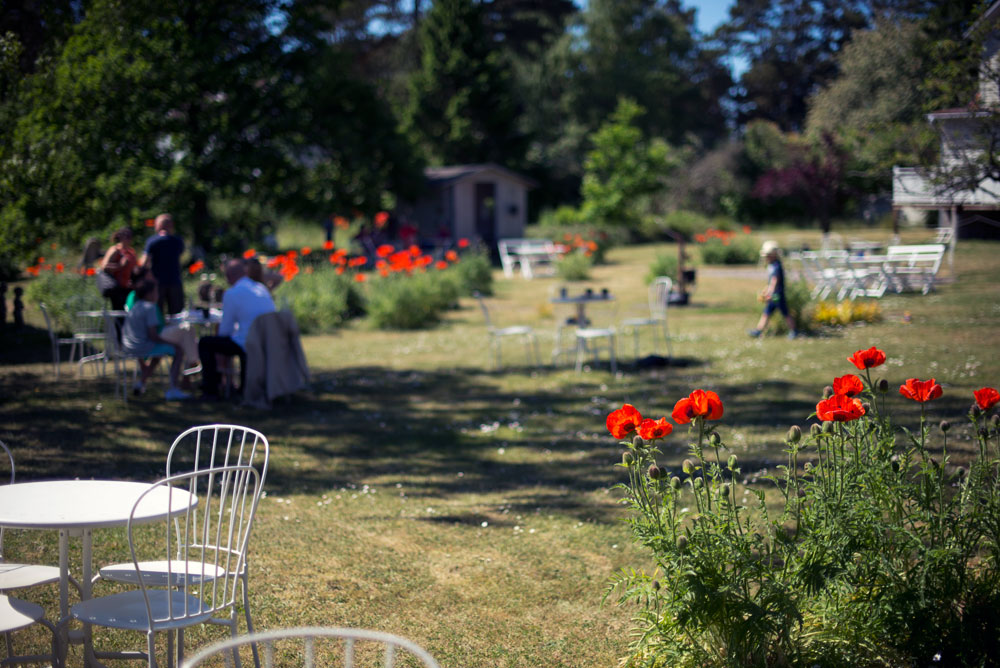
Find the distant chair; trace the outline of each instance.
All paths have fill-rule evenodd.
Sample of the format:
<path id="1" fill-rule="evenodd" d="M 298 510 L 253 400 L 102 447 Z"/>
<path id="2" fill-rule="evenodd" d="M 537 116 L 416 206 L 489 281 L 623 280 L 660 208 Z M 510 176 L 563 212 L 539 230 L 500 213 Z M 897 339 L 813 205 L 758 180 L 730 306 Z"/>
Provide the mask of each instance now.
<path id="1" fill-rule="evenodd" d="M 59 337 L 57 334 L 46 306 L 43 302 L 38 305 L 45 320 L 50 341 L 53 359 L 53 365 L 57 381 L 60 377 L 61 346 L 70 346 L 70 351 L 69 362 L 73 363 L 79 341 L 74 337 Z"/>
<path id="2" fill-rule="evenodd" d="M 479 292 L 475 292 L 473 296 L 477 299 L 484 316 L 489 337 L 490 348 L 493 354 L 495 369 L 500 369 L 502 365 L 502 339 L 508 337 L 521 337 L 525 345 L 528 359 L 538 366 L 540 362 L 540 357 L 537 338 L 531 327 L 520 325 L 498 328 L 493 325 L 489 310 Z"/>
<path id="3" fill-rule="evenodd" d="M 262 645 L 264 658 L 263 663 L 264 668 L 292 665 L 313 668 L 317 666 L 343 666 L 347 668 L 354 668 L 356 654 L 365 654 L 366 645 L 373 645 L 372 650 L 382 656 L 378 665 L 388 668 L 396 667 L 396 656 L 405 652 L 410 656 L 405 665 L 410 666 L 414 659 L 425 668 L 440 668 L 439 664 L 428 652 L 412 641 L 389 633 L 369 630 L 331 627 L 306 627 L 266 631 L 251 635 L 224 640 L 203 649 L 195 654 L 183 664 L 182 668 L 197 668 L 204 665 L 212 658 L 221 655 L 229 666 L 231 653 L 236 654 L 241 647 Z M 275 659 L 275 644 L 285 640 L 301 643 L 301 651 L 295 653 L 295 659 Z M 283 647 L 282 658 L 291 650 Z M 342 657 L 337 661 L 333 661 L 336 656 Z"/>
<path id="4" fill-rule="evenodd" d="M 616 357 L 617 343 L 617 331 L 613 324 L 615 320 L 615 308 L 609 299 L 608 306 L 604 309 L 608 314 L 604 317 L 587 318 L 584 326 L 578 326 L 574 333 L 575 345 L 575 368 L 577 373 L 582 371 L 585 359 L 597 360 L 603 350 L 607 352 L 611 373 L 617 374 L 617 361 Z M 600 322 L 608 322 L 607 326 L 601 327 L 590 326 L 593 321 Z"/>
<path id="5" fill-rule="evenodd" d="M 39 605 L 0 594 L 0 632 L 6 636 L 7 644 L 7 657 L 0 661 L 1 666 L 49 662 L 58 665 L 59 647 L 56 627 L 44 617 L 44 609 Z M 52 633 L 52 655 L 13 655 L 11 632 L 28 627 L 36 623 L 40 623 L 48 627 Z"/>
<path id="6" fill-rule="evenodd" d="M 622 323 L 622 333 L 623 337 L 631 333 L 633 337 L 635 359 L 639 358 L 640 331 L 645 327 L 652 328 L 654 351 L 657 334 L 661 335 L 667 349 L 668 360 L 672 358 L 672 347 L 668 330 L 667 311 L 669 298 L 672 288 L 672 282 L 669 277 L 661 276 L 654 279 L 648 290 L 648 315 L 644 317 L 625 318 Z"/>

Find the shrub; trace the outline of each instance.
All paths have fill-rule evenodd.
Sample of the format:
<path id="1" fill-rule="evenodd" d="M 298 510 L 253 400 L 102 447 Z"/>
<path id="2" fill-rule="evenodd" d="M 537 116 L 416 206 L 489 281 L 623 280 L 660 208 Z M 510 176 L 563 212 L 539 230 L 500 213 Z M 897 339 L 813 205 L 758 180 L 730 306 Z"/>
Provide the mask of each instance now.
<path id="1" fill-rule="evenodd" d="M 700 246 L 702 261 L 706 264 L 724 264 L 728 265 L 743 264 L 755 264 L 759 258 L 759 246 L 750 236 L 733 236 L 725 238 L 711 237 L 706 239 Z"/>
<path id="2" fill-rule="evenodd" d="M 311 273 L 299 272 L 293 279 L 283 284 L 277 289 L 276 296 L 278 303 L 289 307 L 294 315 L 302 333 L 307 334 L 332 331 L 341 326 L 350 318 L 359 315 L 364 309 L 362 297 L 358 291 L 350 275 L 337 275 L 333 269 L 321 268 Z"/>
<path id="3" fill-rule="evenodd" d="M 446 307 L 443 303 L 444 293 L 440 286 L 435 284 L 438 280 L 434 274 L 395 274 L 380 279 L 369 285 L 367 306 L 371 324 L 377 329 L 408 330 L 424 328 L 439 322 L 442 309 Z"/>
<path id="4" fill-rule="evenodd" d="M 685 240 L 690 241 L 697 234 L 708 228 L 710 224 L 708 218 L 696 212 L 683 210 L 678 210 L 669 213 L 656 221 L 655 228 L 661 230 L 657 236 L 664 236 L 662 230 L 670 230 L 682 236 Z"/>
<path id="5" fill-rule="evenodd" d="M 813 330 L 813 307 L 810 288 L 804 280 L 792 281 L 786 278 L 785 287 L 786 302 L 790 313 L 796 324 L 796 328 L 799 333 L 807 333 Z M 776 334 L 787 334 L 787 325 L 784 318 L 777 318 Z"/>
<path id="6" fill-rule="evenodd" d="M 580 252 L 570 252 L 565 255 L 557 262 L 556 267 L 558 276 L 564 280 L 569 281 L 583 281 L 588 279 L 590 270 L 593 264 L 591 258 Z"/>
<path id="7" fill-rule="evenodd" d="M 471 296 L 476 291 L 484 295 L 492 295 L 492 268 L 488 256 L 484 253 L 470 253 L 462 256 L 460 261 L 454 264 L 449 270 L 457 273 L 463 295 Z"/>
<path id="8" fill-rule="evenodd" d="M 25 306 L 45 304 L 53 325 L 58 333 L 67 334 L 72 333 L 74 315 L 77 311 L 98 310 L 104 308 L 104 299 L 97 290 L 95 278 L 71 273 L 42 272 L 27 284 L 25 291 Z"/>
<path id="9" fill-rule="evenodd" d="M 645 281 L 648 285 L 659 276 L 666 276 L 675 281 L 677 280 L 679 259 L 676 252 L 669 252 L 667 253 L 660 253 L 655 256 L 653 261 L 649 267 L 649 271 L 645 277 Z"/>
<path id="10" fill-rule="evenodd" d="M 657 465 L 658 441 L 673 430 L 667 420 L 646 420 L 629 404 L 608 415 L 607 426 L 615 438 L 628 438 L 620 466 L 626 469 L 627 481 L 619 486 L 631 511 L 628 519 L 635 540 L 652 553 L 655 575 L 624 569 L 613 578 L 608 594 L 618 591 L 618 603 L 638 605 L 636 637 L 626 666 L 776 666 L 991 665 L 1000 650 L 1000 528 L 1000 430 L 987 413 L 1000 397 L 991 387 L 977 391 L 970 417 L 974 442 L 966 469 L 949 462 L 947 425 L 932 429 L 926 417 L 926 402 L 943 395 L 935 381 L 906 380 L 898 392 L 919 403 L 919 423 L 910 403 L 911 429 L 897 427 L 885 410 L 888 383 L 872 380 L 871 369 L 885 362 L 885 354 L 873 347 L 848 358 L 865 373 L 863 378 L 849 374 L 833 380 L 834 395 L 816 404 L 817 422 L 807 431 L 793 425 L 786 436 L 786 461 L 764 479 L 774 486 L 775 505 L 768 507 L 763 490 L 748 487 L 735 454 L 725 457 L 726 441 L 708 423 L 723 417 L 723 401 L 714 393 L 696 390 L 676 403 L 672 416 L 678 425 L 689 424 L 689 456 L 676 476 Z"/>

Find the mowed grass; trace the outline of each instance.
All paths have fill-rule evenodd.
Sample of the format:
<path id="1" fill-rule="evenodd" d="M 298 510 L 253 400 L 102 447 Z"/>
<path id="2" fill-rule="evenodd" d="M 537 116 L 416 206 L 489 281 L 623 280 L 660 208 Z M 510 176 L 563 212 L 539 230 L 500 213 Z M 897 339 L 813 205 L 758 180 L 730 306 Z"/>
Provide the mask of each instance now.
<path id="1" fill-rule="evenodd" d="M 930 295 L 887 296 L 880 301 L 885 321 L 793 341 L 745 336 L 760 311 L 755 296 L 764 283 L 763 268 L 700 268 L 692 305 L 669 312 L 675 365 L 639 371 L 625 363 L 616 377 L 601 363 L 577 375 L 567 360 L 535 370 L 517 342 L 505 341 L 503 372 L 490 371 L 485 327 L 476 303 L 468 298 L 435 330 L 379 333 L 358 322 L 334 334 L 303 339 L 313 376 L 311 388 L 265 413 L 227 404 L 163 404 L 161 386 L 125 406 L 113 399 L 111 381 L 91 375 L 54 381 L 45 342 L 5 335 L 0 372 L 0 438 L 14 449 L 20 481 L 58 477 L 155 479 L 162 474 L 166 450 L 176 434 L 195 423 L 234 422 L 258 428 L 270 438 L 272 458 L 251 549 L 251 599 L 258 629 L 317 624 L 375 628 L 407 636 L 427 648 L 444 666 L 613 666 L 628 650 L 631 609 L 601 603 L 610 575 L 620 568 L 651 568 L 648 556 L 632 545 L 614 484 L 620 481 L 619 448 L 603 427 L 606 414 L 628 401 L 652 418 L 669 414 L 675 401 L 697 387 L 718 391 L 727 411 L 717 428 L 741 461 L 748 485 L 783 461 L 782 438 L 789 424 L 805 425 L 825 384 L 854 370 L 845 357 L 874 344 L 887 351 L 889 362 L 875 374 L 890 381 L 889 403 L 900 422 L 914 428 L 920 412 L 896 390 L 907 377 L 935 377 L 944 387 L 944 397 L 929 406 L 930 419 L 958 422 L 948 446 L 960 459 L 969 434 L 962 420 L 976 388 L 1000 383 L 1000 266 L 995 242 L 962 242 L 955 257 L 953 280 Z M 548 301 L 561 284 L 555 279 L 505 280 L 498 272 L 495 295 L 487 300 L 497 325 L 532 324 L 541 336 L 543 357 L 552 348 L 556 320 L 567 315 Z M 675 252 L 672 246 L 615 248 L 587 285 L 612 291 L 617 319 L 644 309 L 646 268 L 656 253 Z M 16 530 L 5 534 L 6 558 L 57 563 L 55 535 Z M 124 530 L 106 530 L 95 534 L 95 565 L 127 558 Z M 678 427 L 664 445 L 663 466 L 678 467 L 686 452 L 686 430 Z M 100 647 L 141 648 L 140 636 L 98 630 Z M 186 633 L 188 650 L 223 636 L 224 630 L 210 626 Z M 15 635 L 19 650 L 44 649 L 44 634 L 31 629 Z M 54 608 L 55 589 L 21 593 Z M 81 663 L 80 647 L 72 648 L 70 664 Z M 79 564 L 79 545 L 74 543 L 70 563 Z M 630 359 L 632 340 L 624 340 L 621 351 Z M 796 237 L 818 247 L 818 235 Z M 113 586 L 99 582 L 97 593 L 114 591 Z M 926 241 L 927 233 L 912 233 L 912 241 Z"/>

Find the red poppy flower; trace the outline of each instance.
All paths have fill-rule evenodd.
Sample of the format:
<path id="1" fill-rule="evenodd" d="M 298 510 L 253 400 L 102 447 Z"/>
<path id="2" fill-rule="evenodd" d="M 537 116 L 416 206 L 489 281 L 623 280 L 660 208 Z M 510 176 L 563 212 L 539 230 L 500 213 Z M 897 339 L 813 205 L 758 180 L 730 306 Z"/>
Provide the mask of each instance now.
<path id="1" fill-rule="evenodd" d="M 359 273 L 354 276 L 354 280 L 357 282 L 362 283 L 366 281 L 367 280 L 367 276 L 368 275 Z"/>
<path id="2" fill-rule="evenodd" d="M 65 268 L 63 263 L 60 262 L 55 264 L 55 272 L 58 273 L 63 273 Z"/>
<path id="3" fill-rule="evenodd" d="M 349 267 L 357 267 L 365 265 L 367 262 L 367 258 L 363 256 L 359 256 L 351 259 L 347 262 Z"/>
<path id="4" fill-rule="evenodd" d="M 308 247 L 302 247 L 301 250 L 301 254 L 302 256 L 306 256 L 310 255 L 312 251 L 311 247 L 306 246 Z"/>
<path id="5" fill-rule="evenodd" d="M 459 258 L 457 253 L 453 250 L 448 250 L 445 254 L 445 259 L 450 262 L 456 262 Z"/>
<path id="6" fill-rule="evenodd" d="M 243 252 L 243 258 L 246 259 L 250 259 L 256 256 L 256 250 L 252 248 L 248 249 Z"/>
<path id="7" fill-rule="evenodd" d="M 289 250 L 286 254 L 286 258 L 289 260 L 293 260 L 298 257 L 298 252 L 294 250 Z"/>
<path id="8" fill-rule="evenodd" d="M 674 421 L 679 424 L 685 424 L 698 417 L 702 417 L 708 420 L 720 419 L 723 414 L 723 405 L 719 397 L 715 392 L 698 389 L 691 393 L 688 397 L 681 399 L 676 403 L 672 413 Z"/>
<path id="9" fill-rule="evenodd" d="M 996 389 L 989 387 L 984 387 L 974 392 L 975 399 L 977 404 L 981 410 L 986 411 L 999 402 L 1000 402 L 1000 394 Z"/>
<path id="10" fill-rule="evenodd" d="M 440 260 L 435 263 L 435 267 L 439 270 L 443 270 L 448 268 L 448 263 L 444 260 Z"/>
<path id="11" fill-rule="evenodd" d="M 458 247 L 460 248 L 464 248 L 468 247 L 470 243 L 468 239 L 466 238 L 460 238 L 457 242 Z"/>
<path id="12" fill-rule="evenodd" d="M 339 229 L 347 229 L 350 224 L 346 218 L 342 216 L 335 216 L 334 219 L 335 226 Z"/>
<path id="13" fill-rule="evenodd" d="M 394 246 L 387 244 L 381 244 L 376 250 L 376 255 L 379 257 L 387 257 L 392 254 L 395 250 Z"/>
<path id="14" fill-rule="evenodd" d="M 193 275 L 200 271 L 204 268 L 204 262 L 201 260 L 197 260 L 190 265 L 188 269 L 189 273 Z"/>
<path id="15" fill-rule="evenodd" d="M 638 433 L 644 440 L 653 440 L 663 438 L 669 435 L 672 431 L 672 425 L 668 423 L 666 417 L 661 417 L 659 420 L 645 419 L 641 422 L 638 428 Z"/>
<path id="16" fill-rule="evenodd" d="M 97 273 L 96 272 L 95 268 L 89 266 L 86 270 L 86 275 L 89 276 L 93 276 Z"/>
<path id="17" fill-rule="evenodd" d="M 606 425 L 612 436 L 618 439 L 623 439 L 636 430 L 642 422 L 642 416 L 631 404 L 624 404 L 621 408 L 616 410 L 609 414 L 606 421 Z"/>
<path id="18" fill-rule="evenodd" d="M 335 271 L 337 275 L 341 275 L 344 273 L 345 269 L 343 266 L 338 266 Z"/>
<path id="19" fill-rule="evenodd" d="M 151 228 L 155 226 L 155 218 L 145 219 L 145 226 Z"/>
<path id="20" fill-rule="evenodd" d="M 933 378 L 926 381 L 922 381 L 915 378 L 910 378 L 900 388 L 900 393 L 905 397 L 913 400 L 922 403 L 938 398 L 942 395 L 942 388 Z"/>
<path id="21" fill-rule="evenodd" d="M 820 420 L 829 421 L 846 422 L 856 420 L 865 414 L 865 410 L 860 400 L 843 394 L 836 394 L 829 398 L 821 401 L 817 404 L 816 409 L 817 416 Z"/>
<path id="22" fill-rule="evenodd" d="M 323 245 L 323 249 L 327 251 L 332 250 L 334 246 L 334 242 L 330 240 L 326 240 Z"/>
<path id="23" fill-rule="evenodd" d="M 860 394 L 864 389 L 862 381 L 859 377 L 853 374 L 847 374 L 847 375 L 834 379 L 832 386 L 835 394 L 841 394 L 850 397 L 854 397 Z"/>
<path id="24" fill-rule="evenodd" d="M 383 227 L 388 221 L 390 216 L 388 212 L 380 211 L 374 215 L 374 220 L 376 227 Z"/>
<path id="25" fill-rule="evenodd" d="M 856 351 L 853 356 L 846 359 L 851 362 L 860 370 L 876 367 L 885 363 L 886 359 L 885 353 L 873 346 L 869 349 Z"/>

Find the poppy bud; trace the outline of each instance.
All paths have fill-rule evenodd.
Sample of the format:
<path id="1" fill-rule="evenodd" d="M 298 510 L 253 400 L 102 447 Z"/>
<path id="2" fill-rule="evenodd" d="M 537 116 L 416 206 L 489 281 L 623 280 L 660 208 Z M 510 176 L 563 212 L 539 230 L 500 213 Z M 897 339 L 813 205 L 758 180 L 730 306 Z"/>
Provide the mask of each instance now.
<path id="1" fill-rule="evenodd" d="M 723 483 L 721 490 L 722 495 L 725 499 L 729 497 L 731 492 L 731 485 L 728 483 Z"/>
<path id="2" fill-rule="evenodd" d="M 636 448 L 641 448 L 645 445 L 643 439 L 639 435 L 635 435 L 632 440 L 633 446 Z"/>
<path id="3" fill-rule="evenodd" d="M 735 470 L 737 466 L 738 462 L 738 458 L 735 454 L 731 454 L 728 460 L 728 468 L 731 470 Z"/>
<path id="4" fill-rule="evenodd" d="M 986 439 L 989 437 L 989 432 L 987 428 L 983 427 L 984 428 L 980 428 L 978 433 L 981 438 Z"/>
<path id="5" fill-rule="evenodd" d="M 819 424 L 812 424 L 810 428 L 810 434 L 814 437 L 819 435 L 822 431 L 822 426 Z"/>
<path id="6" fill-rule="evenodd" d="M 679 489 L 681 482 L 678 476 L 673 476 L 670 480 L 670 487 L 675 490 Z"/>
<path id="7" fill-rule="evenodd" d="M 980 408 L 977 403 L 973 403 L 970 408 L 970 415 L 974 418 L 978 418 L 981 416 L 982 412 Z"/>
<path id="8" fill-rule="evenodd" d="M 622 461 L 625 466 L 630 466 L 634 461 L 634 457 L 631 452 L 624 452 L 622 455 Z"/>
<path id="9" fill-rule="evenodd" d="M 648 474 L 651 479 L 655 480 L 661 478 L 661 469 L 654 463 L 649 466 L 648 470 Z"/>
<path id="10" fill-rule="evenodd" d="M 862 407 L 865 414 L 869 414 L 871 410 L 871 406 L 869 402 L 862 402 Z"/>
<path id="11" fill-rule="evenodd" d="M 829 399 L 834 393 L 833 387 L 828 385 L 823 388 L 823 394 L 822 392 L 823 399 Z"/>
<path id="12" fill-rule="evenodd" d="M 955 474 L 959 479 L 963 479 L 966 476 L 967 472 L 965 468 L 960 466 L 956 469 Z"/>
<path id="13" fill-rule="evenodd" d="M 694 466 L 693 462 L 689 459 L 685 459 L 682 464 L 682 469 L 685 474 L 690 475 L 694 472 Z"/>
<path id="14" fill-rule="evenodd" d="M 709 436 L 709 440 L 712 446 L 716 446 L 720 445 L 721 441 L 721 436 L 716 431 L 712 431 Z"/>
<path id="15" fill-rule="evenodd" d="M 939 425 L 940 430 L 944 433 L 948 432 L 951 426 L 950 424 L 951 423 L 946 420 L 942 420 Z"/>
<path id="16" fill-rule="evenodd" d="M 661 587 L 661 583 L 657 580 L 653 580 L 651 584 L 652 588 L 654 591 L 658 591 Z"/>
<path id="17" fill-rule="evenodd" d="M 828 434 L 832 434 L 834 430 L 834 423 L 831 421 L 824 421 L 822 427 L 823 433 Z"/>
<path id="18" fill-rule="evenodd" d="M 790 443 L 797 443 L 800 441 L 802 434 L 801 429 L 798 425 L 794 425 L 789 428 L 786 438 Z"/>
<path id="19" fill-rule="evenodd" d="M 676 544 L 678 551 L 683 552 L 687 549 L 688 540 L 685 535 L 682 535 L 677 538 Z"/>
<path id="20" fill-rule="evenodd" d="M 805 490 L 801 488 L 800 487 L 797 491 L 797 495 L 799 499 L 805 498 L 806 494 Z"/>
<path id="21" fill-rule="evenodd" d="M 694 486 L 696 490 L 698 490 L 702 489 L 703 485 L 704 485 L 703 480 L 701 477 L 695 479 Z"/>
<path id="22" fill-rule="evenodd" d="M 891 467 L 894 473 L 898 473 L 900 469 L 900 464 L 896 455 L 893 455 L 891 462 Z"/>
<path id="23" fill-rule="evenodd" d="M 879 393 L 886 394 L 889 388 L 889 382 L 883 378 L 876 381 L 876 388 Z"/>
<path id="24" fill-rule="evenodd" d="M 939 464 L 935 457 L 934 459 L 933 457 L 929 459 L 932 466 L 935 470 L 939 470 Z"/>
<path id="25" fill-rule="evenodd" d="M 991 424 L 995 430 L 996 429 L 1000 426 L 1000 415 L 994 414 L 991 418 Z"/>
<path id="26" fill-rule="evenodd" d="M 805 462 L 803 466 L 804 471 L 807 473 L 812 470 L 813 466 L 814 465 L 810 462 Z"/>

